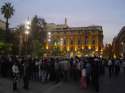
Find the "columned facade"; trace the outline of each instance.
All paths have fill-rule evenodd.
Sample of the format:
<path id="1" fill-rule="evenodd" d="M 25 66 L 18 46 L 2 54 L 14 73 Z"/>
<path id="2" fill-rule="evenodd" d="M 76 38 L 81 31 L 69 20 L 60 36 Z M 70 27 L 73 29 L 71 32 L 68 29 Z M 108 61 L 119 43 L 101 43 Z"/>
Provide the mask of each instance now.
<path id="1" fill-rule="evenodd" d="M 103 49 L 103 31 L 101 26 L 90 26 L 86 27 L 72 27 L 60 28 L 52 30 L 49 30 L 47 35 L 46 44 L 46 48 L 48 51 L 48 55 L 54 55 L 53 53 L 54 49 L 57 54 L 58 55 L 66 55 L 71 57 L 74 56 L 84 56 L 82 55 L 87 56 L 91 56 L 98 55 L 98 56 L 102 55 Z"/>

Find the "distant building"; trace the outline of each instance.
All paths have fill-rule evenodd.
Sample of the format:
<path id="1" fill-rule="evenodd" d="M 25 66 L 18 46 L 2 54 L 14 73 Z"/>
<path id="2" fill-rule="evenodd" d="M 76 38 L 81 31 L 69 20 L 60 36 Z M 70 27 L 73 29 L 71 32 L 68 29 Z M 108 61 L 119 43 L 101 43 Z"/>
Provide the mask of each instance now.
<path id="1" fill-rule="evenodd" d="M 5 25 L 6 25 L 4 21 L 0 20 L 0 29 L 5 30 Z"/>
<path id="2" fill-rule="evenodd" d="M 83 56 L 81 55 L 87 56 L 102 55 L 103 49 L 103 30 L 101 26 L 96 26 L 80 27 L 69 27 L 67 24 L 67 19 L 65 19 L 65 24 L 57 25 L 53 23 L 47 25 L 47 31 L 48 35 L 47 33 L 46 46 L 47 51 L 48 49 L 48 54 L 51 55 L 52 55 L 53 50 L 58 50 L 57 53 L 58 51 L 60 55 L 68 55 L 73 56 L 77 55 L 78 56 Z"/>
<path id="3" fill-rule="evenodd" d="M 114 37 L 112 44 L 113 48 L 114 56 L 119 57 L 125 57 L 125 26 L 123 27 L 122 28 L 116 37 Z"/>

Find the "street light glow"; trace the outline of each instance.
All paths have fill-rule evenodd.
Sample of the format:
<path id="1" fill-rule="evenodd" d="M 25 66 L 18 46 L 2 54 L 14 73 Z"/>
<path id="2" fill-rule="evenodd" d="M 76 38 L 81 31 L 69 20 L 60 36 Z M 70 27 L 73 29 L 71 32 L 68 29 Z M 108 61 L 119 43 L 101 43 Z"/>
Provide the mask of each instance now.
<path id="1" fill-rule="evenodd" d="M 27 25 L 26 24 L 26 29 L 30 30 L 29 29 L 31 28 Z"/>
<path id="2" fill-rule="evenodd" d="M 25 34 L 28 35 L 29 33 L 28 29 L 27 31 L 26 29 Z"/>
<path id="3" fill-rule="evenodd" d="M 26 25 L 30 25 L 31 22 L 28 20 L 26 21 Z"/>
<path id="4" fill-rule="evenodd" d="M 48 32 L 48 35 L 51 36 L 51 32 Z"/>
<path id="5" fill-rule="evenodd" d="M 52 41 L 50 40 L 52 39 L 48 39 L 48 42 Z"/>
<path id="6" fill-rule="evenodd" d="M 31 23 L 28 19 L 25 23 L 25 33 L 27 36 L 30 32 L 30 25 Z"/>
<path id="7" fill-rule="evenodd" d="M 122 45 L 125 43 L 121 42 L 121 46 Z"/>
<path id="8" fill-rule="evenodd" d="M 63 38 L 59 39 L 62 41 L 63 41 Z"/>

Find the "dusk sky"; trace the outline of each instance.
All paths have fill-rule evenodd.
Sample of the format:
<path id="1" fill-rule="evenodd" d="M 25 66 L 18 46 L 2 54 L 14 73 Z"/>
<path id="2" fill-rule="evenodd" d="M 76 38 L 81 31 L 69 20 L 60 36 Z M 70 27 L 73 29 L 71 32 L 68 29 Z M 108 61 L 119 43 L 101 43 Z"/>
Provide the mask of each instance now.
<path id="1" fill-rule="evenodd" d="M 38 15 L 40 17 L 45 18 L 45 20 L 49 23 L 63 24 L 64 22 L 64 18 L 67 17 L 69 26 L 83 26 L 96 25 L 100 25 L 103 27 L 104 39 L 104 43 L 108 43 L 112 41 L 113 37 L 117 35 L 120 30 L 125 24 L 125 0 L 0 0 L 0 8 L 4 3 L 6 1 L 11 1 L 14 6 L 15 10 L 14 16 L 9 20 L 11 27 L 14 27 L 25 22 L 25 21 L 29 16 L 30 20 L 34 15 Z M 3 15 L 0 14 L 0 19 L 4 20 Z"/>

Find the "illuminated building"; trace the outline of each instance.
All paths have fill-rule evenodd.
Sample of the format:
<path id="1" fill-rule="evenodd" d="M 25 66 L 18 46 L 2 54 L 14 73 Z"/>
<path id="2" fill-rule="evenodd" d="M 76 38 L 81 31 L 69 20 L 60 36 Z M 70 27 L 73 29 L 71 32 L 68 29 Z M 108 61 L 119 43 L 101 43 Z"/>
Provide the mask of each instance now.
<path id="1" fill-rule="evenodd" d="M 61 55 L 66 55 L 68 53 L 72 55 L 80 55 L 78 56 L 85 55 L 92 56 L 96 54 L 99 55 L 101 54 L 103 47 L 103 31 L 101 26 L 96 26 L 80 27 L 70 27 L 67 25 L 67 21 L 65 18 L 65 24 L 61 25 L 59 25 L 53 24 L 51 23 L 54 26 L 50 26 L 50 23 L 48 29 L 47 30 L 47 34 L 48 32 L 47 36 L 46 45 L 48 50 L 53 51 L 53 48 L 55 48 L 55 44 L 56 44 L 56 48 L 59 48 L 61 52 Z"/>
<path id="2" fill-rule="evenodd" d="M 112 50 L 115 56 L 119 58 L 120 57 L 124 58 L 123 57 L 125 58 L 125 25 L 120 31 L 116 37 L 115 36 L 112 43 L 113 49 L 114 50 Z"/>

